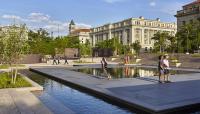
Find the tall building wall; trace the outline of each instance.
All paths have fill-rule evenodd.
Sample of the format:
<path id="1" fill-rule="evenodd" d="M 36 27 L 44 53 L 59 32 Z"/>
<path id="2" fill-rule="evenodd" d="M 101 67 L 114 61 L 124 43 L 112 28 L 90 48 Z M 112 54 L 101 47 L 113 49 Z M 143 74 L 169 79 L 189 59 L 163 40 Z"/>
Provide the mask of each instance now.
<path id="1" fill-rule="evenodd" d="M 200 0 L 197 0 L 193 2 L 185 5 L 181 8 L 183 9 L 176 12 L 178 13 L 174 16 L 177 18 L 177 22 L 178 30 L 183 26 L 187 24 L 192 23 L 195 21 L 200 20 Z"/>
<path id="2" fill-rule="evenodd" d="M 154 35 L 156 33 L 159 31 L 164 32 L 168 32 L 173 35 L 175 35 L 177 27 L 175 23 L 168 23 L 162 22 L 158 19 L 154 20 L 144 19 L 144 17 L 139 17 L 141 18 L 132 18 L 121 21 L 116 23 L 112 23 L 94 28 L 91 29 L 90 36 L 91 41 L 93 46 L 95 46 L 96 43 L 103 41 L 107 39 L 111 39 L 115 37 L 119 38 L 120 43 L 124 45 L 129 45 L 133 43 L 137 40 L 141 42 L 142 48 L 152 48 L 154 43 L 155 42 L 151 39 Z"/>

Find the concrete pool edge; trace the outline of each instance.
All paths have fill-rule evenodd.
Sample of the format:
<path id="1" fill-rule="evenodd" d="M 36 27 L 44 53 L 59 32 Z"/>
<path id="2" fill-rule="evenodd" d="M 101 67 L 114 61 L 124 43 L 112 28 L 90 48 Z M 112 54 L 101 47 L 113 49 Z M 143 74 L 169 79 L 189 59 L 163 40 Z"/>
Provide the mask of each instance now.
<path id="1" fill-rule="evenodd" d="M 96 90 L 93 88 L 88 87 L 80 85 L 81 84 L 74 83 L 70 81 L 64 80 L 60 78 L 55 77 L 51 75 L 41 72 L 32 68 L 29 68 L 30 71 L 37 73 L 52 79 L 56 81 L 61 82 L 61 83 L 69 85 L 70 83 L 70 86 L 74 87 L 81 91 L 85 91 L 89 93 L 94 95 L 98 95 L 98 97 L 114 102 L 118 104 L 125 105 L 127 105 L 124 107 L 129 108 L 134 108 L 129 110 L 134 110 L 135 112 L 135 110 L 139 112 L 142 112 L 143 114 L 150 113 L 154 113 L 154 111 L 150 109 L 143 107 L 139 106 L 139 105 L 128 102 L 117 97 L 112 96 L 97 90 Z"/>
<path id="2" fill-rule="evenodd" d="M 122 103 L 122 104 L 127 106 L 128 108 L 132 108 L 137 109 L 141 111 L 143 111 L 147 113 L 172 113 L 173 111 L 182 110 L 182 108 L 186 108 L 185 107 L 189 108 L 188 105 L 183 106 L 181 107 L 177 107 L 169 108 L 166 110 L 160 109 L 162 110 L 155 108 L 147 108 L 148 106 L 145 107 L 145 105 L 139 105 L 139 103 L 135 102 L 129 102 L 129 100 L 121 98 L 115 95 L 109 94 L 100 90 L 97 89 L 99 88 L 93 87 L 83 86 L 85 85 L 81 84 L 68 80 L 57 77 L 46 72 L 47 73 L 41 72 L 40 73 L 39 68 L 37 71 L 37 68 L 33 69 L 35 68 L 30 68 L 31 71 L 47 76 L 48 76 L 48 77 L 60 82 L 72 85 L 77 87 L 88 91 L 88 93 L 92 93 L 105 98 L 112 100 L 112 101 Z M 197 105 L 198 106 L 200 105 L 198 104 L 193 104 L 195 105 L 189 104 L 190 105 L 193 107 Z"/>

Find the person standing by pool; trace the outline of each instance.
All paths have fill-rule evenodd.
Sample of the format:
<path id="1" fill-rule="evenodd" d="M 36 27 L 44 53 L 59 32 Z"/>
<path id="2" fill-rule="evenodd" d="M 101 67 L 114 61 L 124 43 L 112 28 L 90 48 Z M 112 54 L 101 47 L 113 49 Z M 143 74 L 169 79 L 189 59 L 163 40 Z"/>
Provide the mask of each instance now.
<path id="1" fill-rule="evenodd" d="M 163 60 L 164 72 L 164 78 L 165 82 L 169 83 L 170 82 L 169 79 L 170 72 L 169 71 L 170 67 L 169 66 L 169 61 L 168 60 L 169 56 L 167 55 L 165 55 Z"/>
<path id="2" fill-rule="evenodd" d="M 101 61 L 102 68 L 107 68 L 107 62 L 105 58 L 103 57 Z"/>
<path id="3" fill-rule="evenodd" d="M 65 63 L 63 64 L 69 64 L 67 58 L 67 56 L 65 56 L 64 59 L 65 59 Z"/>
<path id="4" fill-rule="evenodd" d="M 60 64 L 60 56 L 57 57 L 58 64 Z"/>
<path id="5" fill-rule="evenodd" d="M 54 62 L 57 66 L 56 57 L 57 56 L 54 56 L 53 59 L 53 64 L 54 66 Z"/>
<path id="6" fill-rule="evenodd" d="M 159 58 L 158 66 L 159 76 L 159 83 L 161 83 L 165 80 L 163 79 L 160 79 L 163 77 L 164 79 L 164 71 L 163 60 L 163 55 L 160 55 Z"/>

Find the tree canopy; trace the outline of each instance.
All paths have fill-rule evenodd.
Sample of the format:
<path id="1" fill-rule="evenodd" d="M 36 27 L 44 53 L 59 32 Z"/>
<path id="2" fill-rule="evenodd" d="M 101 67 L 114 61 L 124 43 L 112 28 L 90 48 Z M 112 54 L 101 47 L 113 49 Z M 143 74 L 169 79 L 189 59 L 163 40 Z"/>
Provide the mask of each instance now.
<path id="1" fill-rule="evenodd" d="M 24 25 L 17 26 L 13 25 L 6 28 L 3 28 L 6 30 L 1 30 L 0 39 L 0 44 L 1 44 L 0 48 L 1 48 L 0 52 L 2 59 L 3 63 L 6 64 L 10 64 L 8 65 L 12 66 L 12 64 L 16 64 L 16 66 L 15 70 L 11 67 L 12 84 L 13 83 L 17 82 L 16 81 L 17 76 L 18 72 L 18 68 L 17 68 L 21 57 L 22 55 L 27 54 L 27 53 L 29 49 L 28 38 L 26 26 Z"/>
<path id="2" fill-rule="evenodd" d="M 137 56 L 139 55 L 141 48 L 140 42 L 138 41 L 139 40 L 135 41 L 135 43 L 132 43 L 131 46 L 135 51 Z"/>

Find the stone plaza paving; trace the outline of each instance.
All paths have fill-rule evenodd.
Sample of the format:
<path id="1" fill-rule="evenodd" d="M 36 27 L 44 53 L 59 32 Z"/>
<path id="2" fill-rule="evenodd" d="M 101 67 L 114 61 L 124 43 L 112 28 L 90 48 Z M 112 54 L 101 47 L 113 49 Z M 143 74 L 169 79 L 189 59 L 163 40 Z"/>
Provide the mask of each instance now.
<path id="1" fill-rule="evenodd" d="M 67 83 L 82 87 L 88 90 L 95 92 L 100 95 L 107 96 L 116 100 L 118 100 L 130 105 L 138 109 L 140 109 L 150 113 L 163 113 L 173 111 L 171 110 L 200 103 L 200 73 L 184 74 L 177 75 L 170 77 L 171 83 L 162 84 L 158 84 L 158 77 L 139 78 L 123 79 L 112 79 L 114 80 L 102 79 L 96 78 L 86 74 L 72 71 L 67 68 L 45 67 L 32 67 L 31 70 L 40 73 L 45 74 L 45 75 L 60 81 L 67 82 Z"/>
<path id="2" fill-rule="evenodd" d="M 47 107 L 42 104 L 40 100 L 29 91 L 18 91 L 14 89 L 1 89 L 0 92 L 0 114 L 53 114 Z"/>

